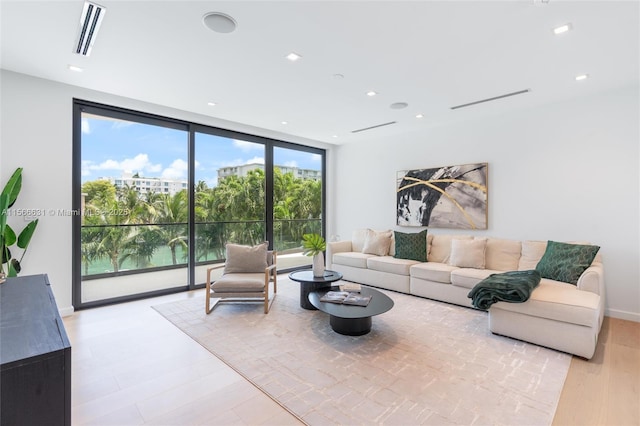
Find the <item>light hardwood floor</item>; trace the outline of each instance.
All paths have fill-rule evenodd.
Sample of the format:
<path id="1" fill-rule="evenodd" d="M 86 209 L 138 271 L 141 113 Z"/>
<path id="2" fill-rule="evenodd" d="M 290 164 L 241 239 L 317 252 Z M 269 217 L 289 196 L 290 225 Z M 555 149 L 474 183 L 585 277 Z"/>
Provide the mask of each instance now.
<path id="1" fill-rule="evenodd" d="M 200 425 L 295 425 L 301 422 L 218 359 L 159 315 L 151 306 L 188 298 L 204 298 L 203 290 L 81 311 L 63 319 L 72 345 L 72 424 L 77 425 Z M 596 354 L 591 361 L 573 358 L 554 420 L 553 425 L 640 425 L 640 323 L 605 318 Z"/>
<path id="2" fill-rule="evenodd" d="M 573 357 L 552 425 L 640 425 L 640 323 L 605 317 L 594 357 L 588 361 L 577 357 Z"/>

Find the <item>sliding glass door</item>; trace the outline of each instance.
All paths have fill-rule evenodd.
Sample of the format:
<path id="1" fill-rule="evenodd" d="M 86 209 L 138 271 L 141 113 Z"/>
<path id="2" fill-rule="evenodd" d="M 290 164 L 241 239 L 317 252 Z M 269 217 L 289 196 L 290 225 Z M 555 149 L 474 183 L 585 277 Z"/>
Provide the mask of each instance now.
<path id="1" fill-rule="evenodd" d="M 223 261 L 225 257 L 225 243 L 230 242 L 238 244 L 254 245 L 266 241 L 265 174 L 265 144 L 200 132 L 195 132 L 195 207 L 195 253 L 197 265 L 195 276 L 196 283 L 204 283 L 206 278 L 206 267 L 213 261 Z"/>
<path id="2" fill-rule="evenodd" d="M 188 228 L 187 218 L 188 206 L 187 181 L 188 133 L 186 128 L 166 127 L 165 123 L 159 123 L 104 111 L 93 113 L 91 108 L 87 108 L 81 113 L 81 221 L 80 226 L 81 302 L 86 303 L 121 298 L 142 293 L 186 287 L 188 256 L 187 244 Z M 132 271 L 153 273 L 144 280 L 132 275 Z"/>
<path id="3" fill-rule="evenodd" d="M 274 246 L 278 253 L 279 264 L 283 267 L 298 267 L 311 265 L 311 257 L 302 256 L 302 234 L 311 233 L 323 234 L 322 223 L 322 160 L 322 156 L 316 153 L 281 147 L 275 147 L 273 162 L 273 212 Z"/>
<path id="4" fill-rule="evenodd" d="M 207 266 L 225 261 L 225 243 L 252 244 L 269 241 L 271 248 L 279 252 L 279 271 L 310 265 L 310 258 L 302 255 L 301 239 L 304 233 L 315 232 L 323 234 L 324 178 L 324 150 L 235 132 L 84 101 L 74 101 L 74 180 L 73 207 L 83 213 L 74 219 L 73 252 L 74 305 L 77 309 L 196 288 L 204 284 Z"/>

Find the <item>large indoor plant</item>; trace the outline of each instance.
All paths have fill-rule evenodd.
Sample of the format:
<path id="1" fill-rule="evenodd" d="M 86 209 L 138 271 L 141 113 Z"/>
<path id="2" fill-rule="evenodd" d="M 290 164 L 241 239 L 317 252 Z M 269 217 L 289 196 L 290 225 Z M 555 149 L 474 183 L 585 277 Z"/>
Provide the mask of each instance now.
<path id="1" fill-rule="evenodd" d="M 5 276 L 16 277 L 21 270 L 21 262 L 25 254 L 38 223 L 38 219 L 29 222 L 17 236 L 7 221 L 8 216 L 23 216 L 29 212 L 25 211 L 15 211 L 11 210 L 20 192 L 22 183 L 22 168 L 17 168 L 5 185 L 0 196 L 0 246 L 2 253 L 2 261 L 0 264 L 0 280 L 4 280 Z M 10 247 L 15 251 L 14 245 L 23 250 L 19 260 L 13 257 Z"/>
<path id="2" fill-rule="evenodd" d="M 326 243 L 324 239 L 321 235 L 314 233 L 310 234 L 304 234 L 302 242 L 303 248 L 303 254 L 309 256 L 313 256 L 313 260 L 312 264 L 313 270 L 313 276 L 320 277 L 324 275 L 324 258 L 323 253 L 326 248 Z"/>

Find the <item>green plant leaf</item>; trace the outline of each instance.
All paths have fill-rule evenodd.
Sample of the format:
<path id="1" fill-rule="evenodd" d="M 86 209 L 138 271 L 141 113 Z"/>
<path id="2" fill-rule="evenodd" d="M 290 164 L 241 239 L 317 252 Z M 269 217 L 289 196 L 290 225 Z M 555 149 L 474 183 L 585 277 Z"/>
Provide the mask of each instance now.
<path id="1" fill-rule="evenodd" d="M 18 247 L 25 250 L 28 246 L 36 228 L 38 223 L 38 218 L 37 220 L 32 221 L 23 229 L 18 237 L 17 242 Z"/>
<path id="2" fill-rule="evenodd" d="M 318 234 L 304 234 L 302 238 L 303 254 L 309 256 L 313 256 L 319 253 L 324 251 L 326 248 L 326 243 L 323 237 Z"/>
<path id="3" fill-rule="evenodd" d="M 21 271 L 21 267 L 20 262 L 16 259 L 11 259 L 10 263 L 9 264 L 9 269 L 8 276 L 11 277 L 17 277 L 18 273 Z"/>
<path id="4" fill-rule="evenodd" d="M 16 235 L 12 228 L 7 224 L 6 223 L 4 235 L 2 235 L 4 244 L 8 246 L 10 246 L 16 243 Z"/>
<path id="5" fill-rule="evenodd" d="M 5 186 L 2 192 L 3 195 L 7 195 L 8 199 L 7 208 L 12 207 L 16 200 L 18 196 L 21 189 L 22 179 L 22 167 L 17 168 L 5 185 Z"/>
<path id="6" fill-rule="evenodd" d="M 0 236 L 4 235 L 6 224 L 8 204 L 8 197 L 6 194 L 2 193 L 0 195 Z"/>
<path id="7" fill-rule="evenodd" d="M 2 264 L 8 263 L 11 258 L 11 253 L 9 249 L 6 245 L 3 244 L 2 247 Z"/>

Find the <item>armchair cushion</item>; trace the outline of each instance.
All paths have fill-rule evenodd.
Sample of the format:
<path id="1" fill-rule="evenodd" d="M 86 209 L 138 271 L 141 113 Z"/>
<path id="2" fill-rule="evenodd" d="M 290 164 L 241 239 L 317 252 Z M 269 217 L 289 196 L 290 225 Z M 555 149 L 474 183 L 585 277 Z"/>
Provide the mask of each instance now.
<path id="1" fill-rule="evenodd" d="M 255 246 L 250 246 L 234 244 L 230 243 L 226 244 L 226 261 L 224 270 L 224 274 L 237 273 L 264 273 L 265 268 L 268 266 L 267 261 L 267 257 L 268 241 Z"/>
<path id="2" fill-rule="evenodd" d="M 228 292 L 239 293 L 247 292 L 252 293 L 264 291 L 265 283 L 264 272 L 260 273 L 240 273 L 226 274 L 212 284 L 211 287 L 215 293 L 221 293 Z"/>

